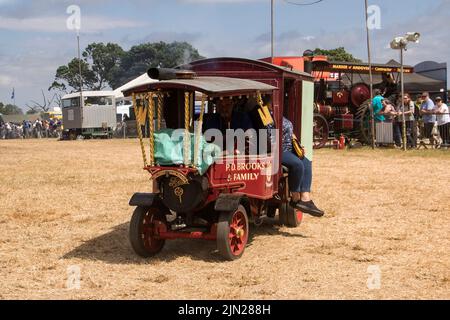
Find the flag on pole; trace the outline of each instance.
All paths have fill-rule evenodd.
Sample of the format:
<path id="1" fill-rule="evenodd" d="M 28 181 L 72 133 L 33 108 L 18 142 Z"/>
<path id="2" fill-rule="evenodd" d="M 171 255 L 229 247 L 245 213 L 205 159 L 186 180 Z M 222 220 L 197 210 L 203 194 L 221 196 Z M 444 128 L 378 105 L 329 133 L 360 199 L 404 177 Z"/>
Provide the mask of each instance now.
<path id="1" fill-rule="evenodd" d="M 12 95 L 11 94 L 11 99 L 14 99 L 15 97 L 15 88 L 13 88 Z"/>

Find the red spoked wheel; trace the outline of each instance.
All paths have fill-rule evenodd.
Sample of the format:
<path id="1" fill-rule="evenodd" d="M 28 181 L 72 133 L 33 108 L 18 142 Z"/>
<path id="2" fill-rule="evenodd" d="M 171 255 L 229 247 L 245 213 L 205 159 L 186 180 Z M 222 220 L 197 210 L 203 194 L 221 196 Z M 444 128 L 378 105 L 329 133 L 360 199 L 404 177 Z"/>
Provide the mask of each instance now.
<path id="1" fill-rule="evenodd" d="M 233 212 L 224 212 L 220 214 L 217 232 L 217 247 L 220 254 L 226 259 L 232 261 L 241 257 L 247 244 L 249 236 L 249 226 L 247 213 L 245 207 L 241 205 Z"/>
<path id="2" fill-rule="evenodd" d="M 160 252 L 165 244 L 165 240 L 158 237 L 159 232 L 167 230 L 167 226 L 165 216 L 160 209 L 155 207 L 153 208 L 137 207 L 134 212 L 130 222 L 130 228 L 129 232 L 130 242 L 133 249 L 139 256 L 146 258 L 153 256 Z"/>

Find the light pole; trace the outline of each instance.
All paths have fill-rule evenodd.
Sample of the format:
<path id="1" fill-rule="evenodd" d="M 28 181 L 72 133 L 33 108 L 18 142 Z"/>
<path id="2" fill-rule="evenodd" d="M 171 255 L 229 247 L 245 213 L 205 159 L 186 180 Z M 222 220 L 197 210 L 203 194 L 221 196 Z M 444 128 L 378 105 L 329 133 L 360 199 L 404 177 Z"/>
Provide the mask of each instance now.
<path id="1" fill-rule="evenodd" d="M 274 57 L 274 0 L 271 0 L 271 63 L 273 63 Z"/>
<path id="2" fill-rule="evenodd" d="M 392 41 L 390 45 L 392 49 L 396 50 L 400 50 L 401 75 L 401 94 L 402 118 L 402 124 L 403 130 L 402 129 L 403 148 L 405 152 L 407 149 L 406 126 L 405 112 L 404 99 L 404 51 L 406 51 L 408 42 L 418 43 L 420 38 L 420 33 L 414 32 L 408 32 L 405 36 L 401 37 L 397 37 Z"/>
<path id="3" fill-rule="evenodd" d="M 80 33 L 78 28 L 77 30 L 77 40 L 78 58 L 79 75 L 80 79 L 80 106 L 81 110 L 82 110 L 84 102 L 83 97 L 83 85 L 82 70 L 81 63 L 80 44 Z M 82 112 L 81 114 L 83 114 Z"/>
<path id="4" fill-rule="evenodd" d="M 369 17 L 368 16 L 368 0 L 365 0 L 365 11 L 366 23 L 367 45 L 368 57 L 369 71 L 370 93 L 370 104 L 372 104 L 373 99 L 373 83 L 372 68 L 371 55 L 370 36 L 370 32 L 368 22 Z M 369 107 L 370 111 L 371 134 L 372 138 L 371 139 L 372 149 L 375 149 L 375 133 L 374 118 L 374 114 L 372 105 Z"/>

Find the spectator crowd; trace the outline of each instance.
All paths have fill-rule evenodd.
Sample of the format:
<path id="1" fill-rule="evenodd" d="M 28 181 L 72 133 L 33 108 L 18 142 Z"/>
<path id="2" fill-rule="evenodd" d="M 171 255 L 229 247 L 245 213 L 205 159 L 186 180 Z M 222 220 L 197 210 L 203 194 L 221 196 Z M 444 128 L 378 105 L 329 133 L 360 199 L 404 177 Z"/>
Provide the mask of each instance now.
<path id="1" fill-rule="evenodd" d="M 406 140 L 408 148 L 416 148 L 418 143 L 427 144 L 446 149 L 450 146 L 450 116 L 449 107 L 446 105 L 441 97 L 436 97 L 433 102 L 428 92 L 424 92 L 421 96 L 417 97 L 416 102 L 412 101 L 411 97 L 407 92 L 403 97 L 406 136 Z M 403 142 L 403 121 L 402 96 L 398 97 L 397 101 L 392 101 L 383 97 L 380 90 L 376 90 L 372 105 L 375 122 L 392 123 L 393 139 L 396 147 L 401 147 Z"/>
<path id="2" fill-rule="evenodd" d="M 45 138 L 60 138 L 62 130 L 62 124 L 61 120 L 57 119 L 53 119 L 45 120 L 38 119 L 34 121 L 25 120 L 21 123 L 0 122 L 0 139 L 23 139 L 38 138 L 36 139 Z"/>

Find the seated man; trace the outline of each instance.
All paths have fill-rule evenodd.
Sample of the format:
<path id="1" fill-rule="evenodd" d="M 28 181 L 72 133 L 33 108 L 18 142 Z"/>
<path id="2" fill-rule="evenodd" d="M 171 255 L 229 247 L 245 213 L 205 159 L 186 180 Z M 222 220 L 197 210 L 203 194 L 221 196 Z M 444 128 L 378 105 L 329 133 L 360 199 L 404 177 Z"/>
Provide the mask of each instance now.
<path id="1" fill-rule="evenodd" d="M 203 124 L 203 132 L 209 129 L 217 129 L 221 131 L 225 136 L 227 128 L 228 129 L 236 130 L 239 129 L 246 131 L 253 128 L 251 120 L 247 114 L 234 110 L 235 103 L 234 99 L 225 98 L 222 100 L 217 100 L 216 104 L 217 112 L 218 113 L 212 114 L 207 118 Z"/>
<path id="2" fill-rule="evenodd" d="M 251 120 L 247 113 L 235 111 L 235 99 L 224 98 L 223 100 L 217 100 L 216 107 L 217 112 L 206 119 L 203 125 L 203 132 L 205 132 L 209 129 L 217 129 L 222 133 L 223 141 L 219 142 L 217 141 L 207 141 L 215 143 L 220 146 L 225 150 L 226 148 L 225 154 L 232 153 L 231 147 L 227 143 L 226 139 L 227 135 L 227 130 L 235 130 L 242 129 L 246 135 L 241 141 L 236 141 L 241 137 L 234 135 L 234 142 L 230 142 L 234 148 L 234 152 L 238 154 L 244 152 L 244 150 L 239 148 L 245 144 L 245 152 L 248 155 L 249 143 L 252 143 L 253 138 L 252 134 L 248 134 L 247 130 L 253 129 L 252 121 Z"/>

